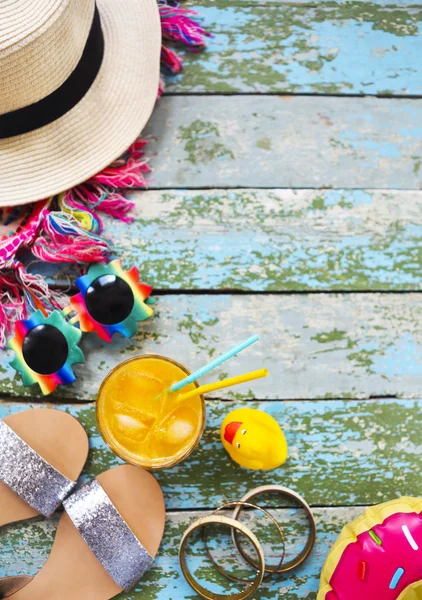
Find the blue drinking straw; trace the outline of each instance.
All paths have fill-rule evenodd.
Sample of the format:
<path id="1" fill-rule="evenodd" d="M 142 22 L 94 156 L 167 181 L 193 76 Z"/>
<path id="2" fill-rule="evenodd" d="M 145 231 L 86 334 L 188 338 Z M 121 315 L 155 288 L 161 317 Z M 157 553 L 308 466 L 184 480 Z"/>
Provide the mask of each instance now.
<path id="1" fill-rule="evenodd" d="M 196 371 L 181 381 L 175 383 L 170 387 L 170 391 L 174 392 L 195 381 L 232 357 L 236 355 L 259 340 L 258 335 L 254 335 L 235 347 Z"/>

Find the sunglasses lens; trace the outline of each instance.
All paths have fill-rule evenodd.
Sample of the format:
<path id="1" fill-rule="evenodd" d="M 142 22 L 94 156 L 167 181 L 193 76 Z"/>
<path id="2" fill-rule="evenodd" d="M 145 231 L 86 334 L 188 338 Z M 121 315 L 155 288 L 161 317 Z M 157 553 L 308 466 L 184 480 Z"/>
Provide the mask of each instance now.
<path id="1" fill-rule="evenodd" d="M 22 350 L 24 359 L 27 365 L 35 372 L 42 375 L 48 375 L 58 372 L 64 365 L 68 357 L 68 345 L 65 337 L 56 327 L 46 324 L 42 324 L 35 327 L 28 332 L 23 341 Z"/>
<path id="2" fill-rule="evenodd" d="M 98 322 L 104 325 L 112 325 L 120 323 L 130 315 L 134 306 L 134 298 L 133 293 L 129 285 L 122 279 L 114 275 L 103 275 L 95 280 L 88 289 L 85 296 L 85 303 L 90 316 Z"/>

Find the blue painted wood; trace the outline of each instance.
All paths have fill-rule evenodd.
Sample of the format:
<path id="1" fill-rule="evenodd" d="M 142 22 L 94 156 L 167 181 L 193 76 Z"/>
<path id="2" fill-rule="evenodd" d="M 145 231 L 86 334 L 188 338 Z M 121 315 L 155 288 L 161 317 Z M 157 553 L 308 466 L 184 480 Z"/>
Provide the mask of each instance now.
<path id="1" fill-rule="evenodd" d="M 326 506 L 348 506 L 377 503 L 402 495 L 417 496 L 420 492 L 420 470 L 422 447 L 419 430 L 422 414 L 421 400 L 387 400 L 353 401 L 341 400 L 281 402 L 248 402 L 248 406 L 261 409 L 272 415 L 284 430 L 289 448 L 289 458 L 285 464 L 273 471 L 250 471 L 241 468 L 232 461 L 222 446 L 219 434 L 221 423 L 230 410 L 246 404 L 242 401 L 227 402 L 207 400 L 207 427 L 199 446 L 187 460 L 171 469 L 156 472 L 157 479 L 162 485 L 168 510 L 210 509 L 241 496 L 254 487 L 279 482 L 298 491 L 313 505 Z M 56 405 L 78 418 L 85 428 L 90 438 L 91 451 L 81 481 L 89 480 L 120 462 L 104 443 L 97 429 L 94 404 L 86 405 Z M 7 414 L 28 408 L 35 404 L 13 403 L 0 403 L 0 418 Z"/>
<path id="2" fill-rule="evenodd" d="M 368 98 L 265 96 L 258 100 L 253 96 L 231 96 L 223 97 L 193 96 L 163 98 L 157 107 L 144 134 L 152 137 L 149 152 L 158 154 L 150 163 L 155 168 L 153 188 L 273 187 L 280 188 L 345 188 L 420 189 L 422 184 L 422 149 L 420 140 L 422 135 L 422 99 L 409 100 Z"/>
<path id="3" fill-rule="evenodd" d="M 112 240 L 114 255 L 123 259 L 125 266 L 139 265 L 153 290 L 210 290 L 225 289 L 267 292 L 276 291 L 421 290 L 422 248 L 422 191 L 332 190 L 221 190 L 136 191 L 129 195 L 135 204 L 134 222 L 130 225 L 106 217 L 104 235 Z M 30 269 L 49 277 L 49 283 L 67 288 L 79 271 L 79 267 L 35 262 L 31 260 Z"/>
<path id="4" fill-rule="evenodd" d="M 188 461 L 176 468 L 158 474 L 170 512 L 163 547 L 157 563 L 133 593 L 121 595 L 122 600 L 192 600 L 195 596 L 181 576 L 176 554 L 181 532 L 203 507 L 210 508 L 256 485 L 277 481 L 301 491 L 311 504 L 335 506 L 318 510 L 318 540 L 315 552 L 303 568 L 262 588 L 255 597 L 260 600 L 314 600 L 318 586 L 318 576 L 328 550 L 343 525 L 363 510 L 352 505 L 376 503 L 403 494 L 420 495 L 421 350 L 419 294 L 369 295 L 252 295 L 239 297 L 174 295 L 159 299 L 156 320 L 145 325 L 136 338 L 106 346 L 90 338 L 83 343 L 90 362 L 79 371 L 79 384 L 55 398 L 92 399 L 104 374 L 121 359 L 151 350 L 185 358 L 189 365 L 199 364 L 259 324 L 265 344 L 262 351 L 247 358 L 255 368 L 257 358 L 273 366 L 274 378 L 208 402 L 208 426 L 200 446 Z M 421 189 L 422 100 L 387 100 L 340 98 L 165 97 L 147 130 L 154 137 L 149 149 L 156 154 L 155 188 L 248 187 Z M 375 7 L 385 6 L 389 0 L 361 3 L 317 0 L 311 7 L 307 1 L 262 0 L 255 3 L 199 0 L 206 18 L 215 24 L 217 36 L 209 45 L 212 52 L 194 57 L 190 80 L 186 71 L 167 92 L 211 91 L 416 94 L 421 91 L 420 44 L 420 0 L 397 1 L 381 20 Z M 355 209 L 339 222 L 323 201 L 295 218 L 298 230 L 303 222 L 302 241 L 291 258 L 299 273 L 299 286 L 331 290 L 344 281 L 397 288 L 418 285 L 421 264 L 418 249 L 420 215 L 408 206 L 386 204 L 373 216 L 366 243 L 358 233 L 367 221 L 358 221 Z M 197 231 L 189 221 L 182 232 L 183 244 L 176 237 L 182 226 L 174 220 L 171 233 L 160 227 L 161 240 L 142 240 L 142 210 L 137 216 L 135 245 L 128 229 L 117 236 L 127 261 L 157 251 L 150 265 L 153 276 L 165 286 L 176 285 L 169 270 L 159 265 L 160 259 L 191 271 L 177 279 L 176 288 L 202 287 L 205 279 L 211 288 L 229 286 L 262 291 L 287 289 L 287 270 L 271 288 L 271 263 L 282 263 L 290 245 L 280 245 L 280 223 L 288 230 L 292 222 L 278 213 L 271 231 L 265 218 L 256 229 L 242 220 L 241 233 L 228 265 L 216 272 L 224 254 L 212 251 L 212 234 L 201 235 L 201 218 L 219 221 L 208 208 L 196 216 Z M 249 403 L 276 416 L 285 431 L 290 450 L 289 462 L 273 473 L 251 473 L 235 467 L 219 443 L 219 425 L 228 410 L 257 397 L 271 401 Z M 4 532 L 0 574 L 36 573 L 47 556 L 56 519 L 43 524 L 17 525 Z M 94 405 L 56 405 L 79 418 L 90 434 L 91 450 L 83 481 L 118 463 L 98 434 Z M 199 545 L 193 545 L 190 559 L 196 574 L 206 584 L 212 578 L 215 591 L 222 592 L 222 583 L 201 557 Z M 0 391 L 15 396 L 34 393 L 19 386 L 2 354 Z M 234 263 L 249 253 L 260 253 L 258 283 Z M 0 403 L 0 417 L 30 407 L 30 401 Z M 375 395 L 403 395 L 418 399 L 348 400 Z M 274 57 L 272 33 L 278 26 L 281 63 Z M 337 198 L 335 210 L 346 211 L 336 191 L 324 192 L 323 199 Z M 247 65 L 266 67 L 266 78 L 248 71 Z M 263 15 L 258 27 L 248 35 L 255 14 Z M 304 15 L 304 23 L 287 23 L 292 15 Z M 312 270 L 298 269 L 301 260 L 310 263 Z M 229 57 L 233 39 L 240 51 Z M 265 18 L 274 20 L 265 36 Z M 320 240 L 319 230 L 333 229 Z M 360 192 L 352 192 L 348 198 L 361 198 Z M 183 263 L 190 251 L 195 258 Z M 335 231 L 334 251 L 329 245 Z M 227 225 L 227 213 L 219 220 Z"/>
<path id="5" fill-rule="evenodd" d="M 396 294 L 232 295 L 228 294 L 214 295 L 201 294 L 169 295 L 158 297 L 154 318 L 140 324 L 138 332 L 130 341 L 116 335 L 111 345 L 90 334 L 84 337 L 81 344 L 87 364 L 75 366 L 76 383 L 58 389 L 50 399 L 91 400 L 95 398 L 102 380 L 111 369 L 125 359 L 145 353 L 161 354 L 182 362 L 192 371 L 207 363 L 214 357 L 257 332 L 262 341 L 203 379 L 204 384 L 220 377 L 251 371 L 261 367 L 268 367 L 270 377 L 211 394 L 212 397 L 238 399 L 293 399 L 356 398 L 391 395 L 403 397 L 420 397 L 422 378 L 422 295 L 415 294 Z M 42 395 L 35 387 L 24 388 L 5 358 L 0 371 L 0 391 L 11 396 L 35 397 Z"/>
<path id="6" fill-rule="evenodd" d="M 418 95 L 422 93 L 422 70 L 420 58 L 422 51 L 422 7 L 396 6 L 385 7 L 382 3 L 364 2 L 331 3 L 235 2 L 228 0 L 216 0 L 198 8 L 206 26 L 215 36 L 208 41 L 208 50 L 200 53 L 182 52 L 186 68 L 179 74 L 171 79 L 166 93 L 193 93 L 197 92 L 216 93 L 282 93 Z"/>
<path id="7" fill-rule="evenodd" d="M 265 583 L 260 591 L 254 597 L 260 600 L 275 600 L 280 598 L 280 593 L 290 599 L 313 599 L 318 589 L 319 574 L 329 548 L 334 542 L 342 526 L 362 512 L 364 508 L 316 508 L 315 512 L 318 535 L 316 545 L 310 557 L 303 566 L 292 573 Z M 192 600 L 195 596 L 182 575 L 177 556 L 177 549 L 183 531 L 193 520 L 206 513 L 197 510 L 180 513 L 169 513 L 167 520 L 165 536 L 157 558 L 151 570 L 142 579 L 133 592 L 122 594 L 117 598 L 124 600 Z M 0 565 L 0 577 L 25 573 L 33 576 L 41 568 L 49 554 L 58 517 L 54 516 L 51 520 L 19 524 L 4 528 L 1 533 L 2 559 Z M 234 588 L 213 571 L 208 561 L 204 558 L 202 541 L 193 539 L 193 543 L 186 548 L 190 568 L 206 587 L 217 593 L 225 593 Z M 304 521 L 295 511 L 272 510 L 282 526 L 286 537 L 288 555 L 301 549 Z M 214 555 L 222 565 L 240 575 L 251 576 L 251 571 L 242 572 L 227 535 L 216 535 L 216 531 L 210 531 L 209 543 Z M 281 549 L 277 543 L 275 530 L 271 529 L 266 520 L 246 517 L 244 521 L 260 538 L 269 564 L 276 564 Z"/>
<path id="8" fill-rule="evenodd" d="M 373 0 L 369 2 L 368 0 L 313 0 L 311 3 L 310 0 L 255 0 L 255 3 L 259 5 L 284 4 L 288 6 L 305 5 L 317 6 L 332 5 L 357 7 L 361 7 L 362 11 L 369 5 L 375 6 L 396 7 L 404 7 L 422 6 L 421 0 Z M 225 5 L 226 0 L 189 0 L 189 4 L 194 8 L 202 7 L 212 5 Z M 232 0 L 231 4 L 242 6 L 248 5 L 248 0 Z"/>

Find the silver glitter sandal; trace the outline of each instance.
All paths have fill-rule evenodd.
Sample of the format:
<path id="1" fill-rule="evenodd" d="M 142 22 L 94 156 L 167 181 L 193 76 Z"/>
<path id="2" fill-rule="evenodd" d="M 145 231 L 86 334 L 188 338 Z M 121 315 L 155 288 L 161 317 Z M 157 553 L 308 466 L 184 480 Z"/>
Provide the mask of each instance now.
<path id="1" fill-rule="evenodd" d="M 162 492 L 158 483 L 150 473 L 131 465 L 122 465 L 101 474 L 97 478 L 74 493 L 62 503 L 65 511 L 60 520 L 50 557 L 36 576 L 23 587 L 7 597 L 13 600 L 73 600 L 77 599 L 108 600 L 131 588 L 149 568 L 160 546 L 165 524 L 165 506 Z"/>
<path id="2" fill-rule="evenodd" d="M 80 423 L 73 417 L 62 411 L 50 409 L 33 409 L 7 416 L 0 424 L 0 526 L 34 517 L 40 514 L 48 517 L 53 513 L 73 489 L 86 461 L 89 447 L 87 435 Z"/>

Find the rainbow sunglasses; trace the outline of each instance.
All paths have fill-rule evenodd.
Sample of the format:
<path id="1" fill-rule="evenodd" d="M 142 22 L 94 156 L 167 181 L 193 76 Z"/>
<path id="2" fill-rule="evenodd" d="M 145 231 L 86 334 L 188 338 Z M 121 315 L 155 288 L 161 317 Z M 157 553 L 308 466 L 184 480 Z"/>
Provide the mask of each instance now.
<path id="1" fill-rule="evenodd" d="M 10 364 L 21 375 L 24 386 L 38 384 L 45 395 L 50 394 L 59 385 L 72 383 L 76 378 L 72 369 L 73 364 L 84 363 L 84 355 L 78 345 L 84 332 L 95 331 L 104 341 L 111 342 L 114 333 L 118 332 L 128 339 L 136 333 L 139 322 L 149 318 L 154 312 L 146 302 L 152 291 L 151 287 L 139 282 L 139 274 L 137 268 L 133 267 L 128 271 L 124 271 L 120 260 L 115 260 L 107 264 L 95 264 L 90 267 L 86 275 L 78 278 L 75 283 L 79 290 L 78 294 L 70 298 L 70 304 L 61 311 L 56 310 L 47 316 L 39 309 L 28 319 L 17 321 L 15 335 L 7 345 L 16 353 Z"/>

